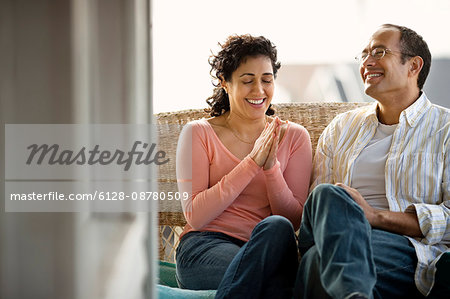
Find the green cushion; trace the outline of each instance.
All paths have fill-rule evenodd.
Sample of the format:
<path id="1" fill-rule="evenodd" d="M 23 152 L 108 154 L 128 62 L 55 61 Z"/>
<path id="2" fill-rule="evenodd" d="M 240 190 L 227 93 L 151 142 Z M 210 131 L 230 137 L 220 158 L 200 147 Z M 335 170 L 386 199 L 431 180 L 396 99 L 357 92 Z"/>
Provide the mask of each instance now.
<path id="1" fill-rule="evenodd" d="M 216 292 L 215 290 L 198 290 L 200 291 L 182 289 L 165 286 L 161 285 L 157 285 L 158 298 L 161 299 L 214 299 Z"/>
<path id="2" fill-rule="evenodd" d="M 215 298 L 216 290 L 188 290 L 179 288 L 176 279 L 176 265 L 172 263 L 161 261 L 159 261 L 159 281 L 157 286 L 158 298 L 161 299 L 202 299 Z"/>
<path id="3" fill-rule="evenodd" d="M 161 261 L 159 261 L 159 281 L 158 283 L 165 286 L 173 287 L 177 288 L 178 286 L 176 279 L 176 265 L 172 263 Z"/>

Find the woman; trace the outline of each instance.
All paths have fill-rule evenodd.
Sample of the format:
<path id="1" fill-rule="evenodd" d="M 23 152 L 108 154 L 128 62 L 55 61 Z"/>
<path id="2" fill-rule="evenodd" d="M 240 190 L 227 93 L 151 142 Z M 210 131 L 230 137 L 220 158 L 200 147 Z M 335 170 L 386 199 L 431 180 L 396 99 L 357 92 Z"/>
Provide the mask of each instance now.
<path id="1" fill-rule="evenodd" d="M 311 169 L 311 145 L 309 135 L 302 126 L 271 117 L 274 113 L 271 104 L 276 74 L 280 67 L 275 46 L 266 38 L 244 35 L 229 37 L 218 54 L 210 57 L 211 73 L 217 81 L 213 94 L 207 101 L 210 106 L 211 118 L 191 122 L 184 127 L 179 139 L 177 151 L 177 175 L 179 190 L 190 194 L 189 199 L 182 203 L 187 224 L 182 234 L 176 257 L 178 282 L 182 288 L 197 289 L 218 289 L 216 298 L 270 298 L 289 297 L 296 273 L 297 263 L 297 250 L 294 231 L 299 228 L 303 206 L 307 196 Z"/>

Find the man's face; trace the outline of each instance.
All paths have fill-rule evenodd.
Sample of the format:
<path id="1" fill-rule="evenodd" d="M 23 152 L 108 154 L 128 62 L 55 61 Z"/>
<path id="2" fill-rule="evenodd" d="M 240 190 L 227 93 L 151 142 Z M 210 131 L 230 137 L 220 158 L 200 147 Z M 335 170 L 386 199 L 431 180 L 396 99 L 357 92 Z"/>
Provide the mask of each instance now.
<path id="1" fill-rule="evenodd" d="M 384 56 L 379 60 L 369 55 L 360 63 L 360 73 L 364 83 L 365 89 L 365 93 L 373 98 L 378 99 L 388 96 L 393 96 L 400 95 L 410 88 L 411 83 L 408 79 L 408 70 L 410 66 L 409 61 L 402 65 L 400 42 L 400 32 L 393 28 L 382 28 L 374 33 L 369 43 L 362 52 L 369 53 L 375 48 L 382 49 L 389 49 Z"/>

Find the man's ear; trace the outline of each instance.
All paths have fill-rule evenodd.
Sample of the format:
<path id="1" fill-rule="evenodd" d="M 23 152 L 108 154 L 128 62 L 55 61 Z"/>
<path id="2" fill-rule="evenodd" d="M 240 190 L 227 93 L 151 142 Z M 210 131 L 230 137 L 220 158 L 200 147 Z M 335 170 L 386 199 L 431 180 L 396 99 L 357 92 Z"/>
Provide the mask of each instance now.
<path id="1" fill-rule="evenodd" d="M 413 76 L 418 76 L 422 68 L 424 63 L 422 58 L 420 56 L 416 56 L 410 59 L 412 60 L 408 61 L 410 62 L 410 66 L 409 73 Z"/>

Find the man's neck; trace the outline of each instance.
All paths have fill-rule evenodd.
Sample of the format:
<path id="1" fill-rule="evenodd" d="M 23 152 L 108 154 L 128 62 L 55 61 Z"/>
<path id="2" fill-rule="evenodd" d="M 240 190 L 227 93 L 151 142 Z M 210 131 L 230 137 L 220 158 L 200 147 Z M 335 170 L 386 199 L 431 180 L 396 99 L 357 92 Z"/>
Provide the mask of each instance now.
<path id="1" fill-rule="evenodd" d="M 377 115 L 379 122 L 388 125 L 398 124 L 401 112 L 403 111 L 415 102 L 419 98 L 422 92 L 418 89 L 406 94 L 394 96 L 388 96 L 378 99 L 377 111 Z"/>

